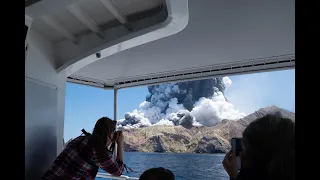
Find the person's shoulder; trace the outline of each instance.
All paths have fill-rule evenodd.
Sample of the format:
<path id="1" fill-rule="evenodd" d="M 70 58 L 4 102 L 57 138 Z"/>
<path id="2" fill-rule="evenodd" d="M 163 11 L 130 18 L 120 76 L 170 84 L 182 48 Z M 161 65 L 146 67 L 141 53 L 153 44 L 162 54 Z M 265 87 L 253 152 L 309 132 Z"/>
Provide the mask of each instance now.
<path id="1" fill-rule="evenodd" d="M 77 142 L 82 141 L 87 138 L 84 136 L 79 136 L 77 137 L 70 142 Z"/>
<path id="2" fill-rule="evenodd" d="M 85 137 L 83 136 L 79 136 L 71 140 L 68 140 L 70 141 L 66 143 L 65 146 L 65 147 L 72 146 L 73 146 L 80 143 L 80 142 L 85 140 Z"/>

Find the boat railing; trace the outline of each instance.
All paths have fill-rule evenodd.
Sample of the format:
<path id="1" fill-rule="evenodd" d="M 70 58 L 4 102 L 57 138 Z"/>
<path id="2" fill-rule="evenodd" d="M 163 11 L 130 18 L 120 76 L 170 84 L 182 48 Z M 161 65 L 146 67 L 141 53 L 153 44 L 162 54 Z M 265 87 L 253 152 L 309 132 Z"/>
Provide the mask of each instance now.
<path id="1" fill-rule="evenodd" d="M 126 176 L 124 175 L 118 176 L 114 176 L 110 174 L 104 173 L 98 173 L 96 177 L 107 179 L 111 179 L 124 180 L 139 180 L 139 178 Z"/>

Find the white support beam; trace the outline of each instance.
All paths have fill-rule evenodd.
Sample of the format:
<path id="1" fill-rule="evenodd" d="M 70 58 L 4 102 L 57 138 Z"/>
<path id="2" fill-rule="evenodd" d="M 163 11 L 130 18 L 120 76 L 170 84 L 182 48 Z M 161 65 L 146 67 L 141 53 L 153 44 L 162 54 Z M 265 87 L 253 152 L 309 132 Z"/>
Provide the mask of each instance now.
<path id="1" fill-rule="evenodd" d="M 76 5 L 70 5 L 72 6 L 68 6 L 67 9 L 80 21 L 86 26 L 100 38 L 103 39 L 104 37 L 104 36 L 101 30 L 95 21 L 92 19 L 87 15 Z"/>
<path id="2" fill-rule="evenodd" d="M 114 89 L 114 118 L 113 120 L 117 121 L 117 103 L 118 89 Z M 116 160 L 117 154 L 117 143 L 115 143 L 114 151 L 113 154 L 114 160 Z"/>
<path id="3" fill-rule="evenodd" d="M 118 89 L 114 89 L 114 120 L 117 120 L 117 101 Z"/>
<path id="4" fill-rule="evenodd" d="M 100 0 L 107 9 L 118 19 L 121 24 L 126 24 L 128 21 L 126 17 L 122 14 L 121 13 L 118 8 L 112 0 Z"/>
<path id="5" fill-rule="evenodd" d="M 42 19 L 43 21 L 57 31 L 62 35 L 70 40 L 76 44 L 78 43 L 78 39 L 71 33 L 67 30 L 58 22 L 52 18 L 47 16 L 44 16 Z"/>

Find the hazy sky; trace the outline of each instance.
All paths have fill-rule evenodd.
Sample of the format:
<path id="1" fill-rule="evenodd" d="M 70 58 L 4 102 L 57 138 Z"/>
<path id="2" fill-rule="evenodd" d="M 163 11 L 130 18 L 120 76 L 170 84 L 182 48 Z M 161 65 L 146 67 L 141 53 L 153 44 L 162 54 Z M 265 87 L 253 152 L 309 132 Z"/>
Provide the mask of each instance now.
<path id="1" fill-rule="evenodd" d="M 286 70 L 284 71 L 276 71 L 264 73 L 260 73 L 232 76 L 228 76 L 232 81 L 232 85 L 225 93 L 227 100 L 234 105 L 235 108 L 247 114 L 249 114 L 263 107 L 274 105 L 295 112 L 295 70 Z M 103 116 L 107 116 L 113 118 L 113 90 L 106 90 L 80 85 L 67 83 L 66 96 L 65 118 L 64 135 L 65 141 L 78 136 L 81 134 L 81 129 L 83 128 L 90 132 L 91 132 L 97 119 Z M 117 115 L 119 119 L 123 118 L 124 114 L 138 108 L 139 104 L 144 101 L 148 92 L 146 86 L 134 88 L 122 89 L 118 91 L 118 111 Z"/>

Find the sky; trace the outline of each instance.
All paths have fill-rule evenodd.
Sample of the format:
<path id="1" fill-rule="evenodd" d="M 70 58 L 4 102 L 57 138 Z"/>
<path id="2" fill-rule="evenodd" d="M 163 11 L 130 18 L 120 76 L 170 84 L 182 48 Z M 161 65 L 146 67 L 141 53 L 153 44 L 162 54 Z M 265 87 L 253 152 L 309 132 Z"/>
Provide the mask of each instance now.
<path id="1" fill-rule="evenodd" d="M 270 72 L 229 76 L 233 84 L 225 91 L 225 96 L 229 102 L 233 104 L 236 109 L 247 114 L 252 113 L 260 108 L 273 105 L 295 112 L 295 69 L 291 70 L 274 71 Z M 95 124 L 96 120 L 104 116 L 107 116 L 113 119 L 113 90 L 107 90 L 75 84 L 67 83 L 66 88 L 65 120 L 64 129 L 64 137 L 66 142 L 71 138 L 75 138 L 81 134 L 81 129 L 85 129 L 89 132 L 91 132 Z M 135 109 L 139 109 L 139 104 L 144 101 L 148 91 L 146 86 L 123 89 L 118 90 L 118 106 L 117 119 L 123 119 L 125 112 L 131 112 Z"/>

